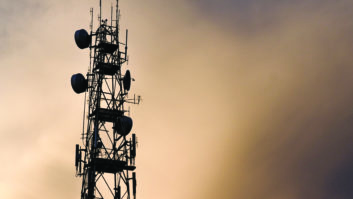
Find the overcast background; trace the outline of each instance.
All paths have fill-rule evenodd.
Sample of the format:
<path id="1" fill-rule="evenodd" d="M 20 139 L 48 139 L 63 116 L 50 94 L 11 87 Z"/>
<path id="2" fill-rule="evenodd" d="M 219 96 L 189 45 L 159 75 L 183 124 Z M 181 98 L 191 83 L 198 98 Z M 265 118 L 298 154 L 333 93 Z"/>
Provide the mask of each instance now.
<path id="1" fill-rule="evenodd" d="M 267 0 L 177 0 L 121 0 L 121 29 L 129 28 L 129 65 L 123 68 L 131 70 L 134 81 L 131 92 L 142 95 L 143 104 L 131 107 L 131 115 L 134 120 L 134 131 L 139 139 L 137 158 L 138 197 L 145 199 L 192 199 L 196 198 L 259 199 L 347 199 L 353 196 L 353 2 L 349 0 L 302 0 L 292 1 Z M 10 1 L 0 0 L 0 90 L 1 94 L 0 145 L 1 168 L 0 173 L 0 199 L 80 198 L 81 178 L 75 178 L 74 147 L 79 142 L 82 129 L 83 95 L 75 95 L 69 83 L 73 73 L 86 73 L 89 63 L 88 50 L 81 50 L 76 47 L 73 37 L 75 30 L 83 28 L 88 29 L 90 20 L 89 7 L 95 7 L 95 19 L 97 15 L 98 0 L 22 0 Z M 112 0 L 102 0 L 107 14 Z"/>

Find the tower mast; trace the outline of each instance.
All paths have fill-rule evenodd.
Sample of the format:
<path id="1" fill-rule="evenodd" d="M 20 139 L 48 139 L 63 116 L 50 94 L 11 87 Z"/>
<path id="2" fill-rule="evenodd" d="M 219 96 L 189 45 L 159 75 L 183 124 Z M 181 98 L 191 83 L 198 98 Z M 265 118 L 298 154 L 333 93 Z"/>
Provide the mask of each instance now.
<path id="1" fill-rule="evenodd" d="M 87 118 L 86 123 L 86 130 L 83 135 L 83 146 L 76 145 L 76 156 L 75 163 L 77 176 L 82 177 L 81 199 L 106 199 L 110 198 L 117 199 L 136 199 L 136 177 L 135 168 L 136 146 L 137 140 L 135 134 L 130 134 L 133 123 L 131 118 L 124 115 L 128 112 L 124 107 L 125 103 L 139 104 L 140 100 L 140 95 L 137 99 L 129 99 L 128 95 L 131 85 L 131 74 L 128 69 L 123 76 L 122 71 L 124 64 L 128 61 L 127 54 L 127 39 L 125 43 L 119 43 L 119 18 L 120 14 L 118 4 L 118 0 L 116 0 L 116 19 L 113 24 L 113 6 L 111 10 L 110 24 L 107 19 L 102 19 L 102 1 L 100 0 L 100 10 L 98 27 L 94 32 L 93 21 L 90 25 L 90 35 L 83 29 L 79 30 L 75 32 L 75 42 L 80 49 L 90 48 L 90 66 L 86 77 L 81 74 L 76 74 L 72 76 L 71 83 L 73 90 L 77 93 L 86 93 L 88 97 L 87 103 L 87 113 L 84 113 Z M 119 50 L 121 45 L 125 46 L 124 51 Z M 93 9 L 90 9 L 91 15 L 93 15 Z"/>

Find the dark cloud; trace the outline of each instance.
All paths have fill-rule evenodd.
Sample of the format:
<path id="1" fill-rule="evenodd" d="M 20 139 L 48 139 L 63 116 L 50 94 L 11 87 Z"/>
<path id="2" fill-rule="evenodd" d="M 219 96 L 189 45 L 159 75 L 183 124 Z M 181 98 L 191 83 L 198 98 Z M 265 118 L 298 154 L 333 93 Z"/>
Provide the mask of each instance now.
<path id="1" fill-rule="evenodd" d="M 234 126 L 233 139 L 227 142 L 229 148 L 225 157 L 221 171 L 217 172 L 219 178 L 214 183 L 210 183 L 209 190 L 199 197 L 250 198 L 352 198 L 352 182 L 351 161 L 353 157 L 353 148 L 351 144 L 353 137 L 353 91 L 353 59 L 351 55 L 353 51 L 353 32 L 352 13 L 353 3 L 349 1 L 340 1 L 336 2 L 322 1 L 226 1 L 196 1 L 192 2 L 200 15 L 228 33 L 227 42 L 234 43 L 233 57 L 228 58 L 233 68 L 244 68 L 227 72 L 234 74 L 233 87 L 233 98 L 242 105 L 233 104 L 234 116 L 233 120 L 236 124 L 240 117 L 249 123 L 243 123 L 241 128 Z M 220 192 L 213 192 L 213 190 L 223 190 Z M 244 138 L 238 135 L 244 133 Z M 240 146 L 234 146 L 234 141 Z M 237 140 L 242 139 L 241 145 Z"/>
<path id="2" fill-rule="evenodd" d="M 323 188 L 327 191 L 324 198 L 330 199 L 328 198 L 335 198 L 339 199 L 352 198 L 353 196 L 353 169 L 352 171 L 353 163 L 353 156 L 352 153 L 350 157 L 349 157 L 339 165 L 335 168 L 331 175 L 326 179 L 326 186 Z M 351 147 L 349 151 L 352 151 Z"/>
<path id="3" fill-rule="evenodd" d="M 274 29 L 291 19 L 296 18 L 295 21 L 302 21 L 304 24 L 308 14 L 317 15 L 317 23 L 325 23 L 324 17 L 328 15 L 335 16 L 342 16 L 341 20 L 351 18 L 353 14 L 351 11 L 353 6 L 351 2 L 346 0 L 336 1 L 334 5 L 331 1 L 309 0 L 301 0 L 297 1 L 283 0 L 285 1 L 277 0 L 264 1 L 258 0 L 222 0 L 218 1 L 206 0 L 193 0 L 191 3 L 197 12 L 201 14 L 203 18 L 217 24 L 223 28 L 232 29 L 245 34 L 261 34 Z M 322 16 L 322 21 L 319 17 Z"/>

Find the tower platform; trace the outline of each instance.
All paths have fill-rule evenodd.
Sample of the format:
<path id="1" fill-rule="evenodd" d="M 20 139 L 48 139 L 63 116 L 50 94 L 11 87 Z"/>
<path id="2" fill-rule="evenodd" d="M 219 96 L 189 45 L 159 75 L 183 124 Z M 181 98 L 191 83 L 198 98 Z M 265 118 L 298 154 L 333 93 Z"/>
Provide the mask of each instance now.
<path id="1" fill-rule="evenodd" d="M 127 162 L 118 160 L 107 159 L 99 158 L 94 158 L 95 168 L 97 172 L 112 173 L 118 173 L 124 171 L 122 170 L 127 170 L 132 171 L 136 169 L 136 167 L 134 166 L 129 166 L 128 167 Z"/>

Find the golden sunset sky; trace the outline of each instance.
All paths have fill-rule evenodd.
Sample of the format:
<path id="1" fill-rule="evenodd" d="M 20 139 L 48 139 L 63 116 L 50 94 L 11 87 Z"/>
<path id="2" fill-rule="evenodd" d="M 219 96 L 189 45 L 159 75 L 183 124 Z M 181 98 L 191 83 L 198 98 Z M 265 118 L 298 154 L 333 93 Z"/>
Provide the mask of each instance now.
<path id="1" fill-rule="evenodd" d="M 120 0 L 121 29 L 129 28 L 129 63 L 123 69 L 129 69 L 136 80 L 132 85 L 131 93 L 142 94 L 143 102 L 138 106 L 131 106 L 131 116 L 134 121 L 133 132 L 137 134 L 139 142 L 137 154 L 138 199 L 215 199 L 353 199 L 353 0 L 300 0 L 294 1 L 280 0 L 174 0 Z M 74 32 L 82 28 L 89 29 L 89 7 L 95 7 L 95 25 L 99 0 L 18 0 L 14 1 L 0 0 L 0 89 L 1 93 L 0 148 L 1 161 L 0 180 L 0 198 L 9 199 L 72 199 L 80 197 L 81 178 L 75 178 L 74 155 L 75 144 L 81 143 L 83 105 L 84 96 L 73 93 L 70 83 L 71 74 L 86 73 L 89 63 L 88 50 L 78 50 L 74 41 Z M 111 0 L 103 0 L 104 12 L 109 15 Z"/>

